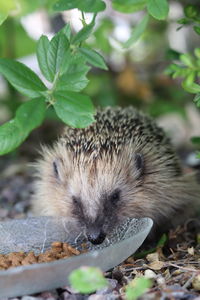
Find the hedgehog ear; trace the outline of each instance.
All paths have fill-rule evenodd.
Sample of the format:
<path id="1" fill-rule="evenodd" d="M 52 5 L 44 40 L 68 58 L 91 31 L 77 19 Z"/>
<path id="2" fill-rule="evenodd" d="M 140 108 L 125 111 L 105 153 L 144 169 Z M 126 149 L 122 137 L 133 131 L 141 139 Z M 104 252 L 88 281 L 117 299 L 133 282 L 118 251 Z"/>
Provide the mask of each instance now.
<path id="1" fill-rule="evenodd" d="M 53 172 L 55 177 L 58 181 L 62 181 L 62 179 L 61 170 L 60 172 L 62 162 L 60 158 L 56 158 L 53 162 Z"/>
<path id="2" fill-rule="evenodd" d="M 135 153 L 134 156 L 134 161 L 136 172 L 136 177 L 138 178 L 143 174 L 144 168 L 144 159 L 142 154 L 140 153 Z"/>

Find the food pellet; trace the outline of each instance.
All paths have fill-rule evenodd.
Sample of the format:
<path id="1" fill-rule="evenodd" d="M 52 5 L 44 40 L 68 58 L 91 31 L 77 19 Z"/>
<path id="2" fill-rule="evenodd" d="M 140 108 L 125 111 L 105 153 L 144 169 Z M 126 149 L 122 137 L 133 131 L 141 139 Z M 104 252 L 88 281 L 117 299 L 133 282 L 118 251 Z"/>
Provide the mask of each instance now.
<path id="1" fill-rule="evenodd" d="M 74 248 L 70 245 L 68 243 L 64 243 L 56 241 L 51 244 L 51 249 L 47 250 L 43 253 L 41 253 L 37 255 L 32 251 L 28 252 L 29 253 L 21 252 L 13 252 L 5 255 L 1 254 L 0 255 L 0 270 L 5 270 L 9 268 L 14 267 L 28 265 L 36 263 L 40 263 L 49 262 L 60 259 L 65 258 L 70 258 L 68 257 L 79 255 L 86 252 L 85 248 L 85 246 L 83 251 L 80 251 Z"/>

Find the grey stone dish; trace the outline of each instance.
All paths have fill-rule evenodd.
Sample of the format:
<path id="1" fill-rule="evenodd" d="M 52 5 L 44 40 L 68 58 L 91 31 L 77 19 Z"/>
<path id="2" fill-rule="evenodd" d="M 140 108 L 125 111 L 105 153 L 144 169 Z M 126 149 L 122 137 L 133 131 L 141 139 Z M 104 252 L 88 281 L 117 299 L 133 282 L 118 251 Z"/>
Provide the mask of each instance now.
<path id="1" fill-rule="evenodd" d="M 139 248 L 147 236 L 153 224 L 152 220 L 148 218 L 143 218 L 139 219 L 127 219 L 110 233 L 105 241 L 101 245 L 95 246 L 88 243 L 89 252 L 81 255 L 48 263 L 44 263 L 11 268 L 5 271 L 0 271 L 0 297 L 14 297 L 37 293 L 43 291 L 65 286 L 68 282 L 68 276 L 73 270 L 83 266 L 93 266 L 101 268 L 102 271 L 106 271 L 116 266 L 122 262 Z M 0 253 L 5 253 L 21 251 L 33 251 L 36 253 L 43 252 L 50 247 L 51 243 L 55 241 L 67 242 L 78 248 L 85 238 L 83 232 L 78 231 L 75 223 L 69 219 L 45 217 L 29 218 L 21 220 L 13 220 L 0 223 Z"/>

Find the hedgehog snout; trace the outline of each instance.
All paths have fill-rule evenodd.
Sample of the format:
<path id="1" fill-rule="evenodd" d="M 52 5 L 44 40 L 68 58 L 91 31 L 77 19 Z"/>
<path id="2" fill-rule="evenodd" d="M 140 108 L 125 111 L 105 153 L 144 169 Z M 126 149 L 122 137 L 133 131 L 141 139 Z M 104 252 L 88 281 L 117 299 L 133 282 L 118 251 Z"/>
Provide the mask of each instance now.
<path id="1" fill-rule="evenodd" d="M 96 226 L 92 225 L 94 226 L 89 226 L 87 229 L 87 235 L 88 239 L 91 243 L 95 245 L 100 244 L 103 242 L 106 236 L 106 234 L 103 230 L 102 227 L 98 226 Z"/>

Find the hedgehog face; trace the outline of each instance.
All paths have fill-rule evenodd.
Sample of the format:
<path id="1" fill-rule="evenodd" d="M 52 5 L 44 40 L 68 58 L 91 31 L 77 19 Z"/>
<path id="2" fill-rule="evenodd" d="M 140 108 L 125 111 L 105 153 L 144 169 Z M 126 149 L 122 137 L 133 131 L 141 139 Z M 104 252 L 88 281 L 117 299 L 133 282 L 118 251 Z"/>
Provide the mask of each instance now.
<path id="1" fill-rule="evenodd" d="M 66 166 L 66 159 L 61 158 L 55 158 L 52 163 L 51 178 L 54 177 L 55 198 L 60 209 L 59 215 L 69 215 L 76 219 L 82 226 L 85 226 L 88 238 L 92 243 L 97 244 L 101 243 L 105 239 L 106 235 L 127 213 L 123 215 L 123 211 L 127 211 L 125 207 L 130 199 L 134 197 L 133 192 L 133 186 L 141 180 L 144 167 L 143 155 L 137 153 L 131 156 L 129 161 L 124 164 L 121 156 L 116 156 L 109 160 L 103 158 L 91 161 L 76 161 L 72 164 L 69 160 Z M 53 190 L 50 197 L 53 198 Z"/>
<path id="2" fill-rule="evenodd" d="M 133 152 L 133 147 L 124 148 L 122 152 L 108 156 L 106 153 L 98 157 L 81 155 L 76 157 L 64 147 L 59 146 L 51 150 L 44 148 L 46 158 L 39 162 L 40 166 L 40 180 L 37 184 L 37 194 L 41 196 L 34 200 L 36 214 L 65 216 L 74 218 L 80 225 L 85 227 L 89 240 L 95 243 L 101 243 L 105 238 L 107 233 L 111 231 L 113 227 L 126 217 L 135 217 L 148 216 L 148 211 L 152 206 L 148 196 L 145 198 L 144 188 L 145 184 L 143 175 L 146 167 L 144 155 L 139 152 Z"/>
<path id="3" fill-rule="evenodd" d="M 143 217 L 150 216 L 155 209 L 154 202 L 149 200 L 152 193 L 148 187 L 154 181 L 155 190 L 159 190 L 156 175 L 150 176 L 146 175 L 152 167 L 147 160 L 147 153 L 142 153 L 137 148 L 130 144 L 118 153 L 109 154 L 104 152 L 97 156 L 93 156 L 94 153 L 75 155 L 60 144 L 58 144 L 52 149 L 44 148 L 45 157 L 39 163 L 40 179 L 37 183 L 36 188 L 36 195 L 33 203 L 35 209 L 35 213 L 40 215 L 61 216 L 71 217 L 77 221 L 81 228 L 85 228 L 89 240 L 95 244 L 100 243 L 105 239 L 107 233 L 111 231 L 113 227 L 127 217 Z"/>

